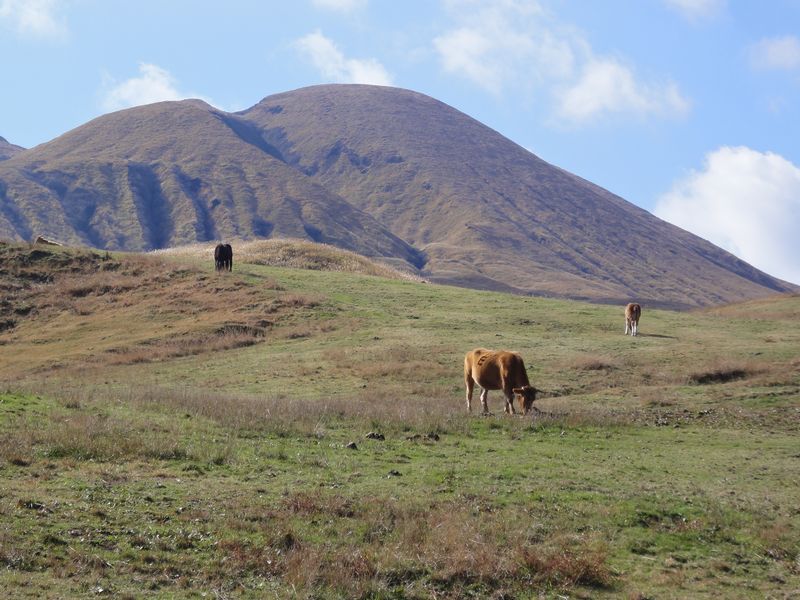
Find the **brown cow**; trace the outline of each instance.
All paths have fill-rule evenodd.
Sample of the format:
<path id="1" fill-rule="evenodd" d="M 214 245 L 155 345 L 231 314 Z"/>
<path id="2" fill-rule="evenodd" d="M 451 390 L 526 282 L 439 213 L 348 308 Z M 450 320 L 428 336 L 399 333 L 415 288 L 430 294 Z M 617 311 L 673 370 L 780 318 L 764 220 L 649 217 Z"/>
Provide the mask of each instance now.
<path id="1" fill-rule="evenodd" d="M 515 396 L 520 396 L 523 414 L 527 414 L 532 407 L 536 397 L 537 390 L 530 385 L 523 360 L 518 353 L 507 351 L 495 351 L 479 348 L 466 353 L 464 364 L 464 374 L 466 386 L 467 411 L 471 411 L 471 404 L 474 385 L 476 382 L 482 389 L 480 398 L 484 415 L 488 413 L 487 395 L 489 390 L 503 390 L 505 397 L 505 413 L 515 414 L 513 403 Z"/>
<path id="2" fill-rule="evenodd" d="M 638 324 L 641 314 L 641 306 L 637 303 L 628 303 L 625 309 L 625 332 L 626 336 L 630 332 L 630 336 L 638 336 Z"/>

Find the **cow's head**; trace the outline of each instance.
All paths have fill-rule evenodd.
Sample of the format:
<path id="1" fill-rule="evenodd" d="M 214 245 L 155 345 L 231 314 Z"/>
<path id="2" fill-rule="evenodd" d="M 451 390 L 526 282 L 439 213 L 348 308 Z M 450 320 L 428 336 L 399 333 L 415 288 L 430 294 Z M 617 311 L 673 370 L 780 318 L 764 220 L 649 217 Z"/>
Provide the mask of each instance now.
<path id="1" fill-rule="evenodd" d="M 538 390 L 532 386 L 527 385 L 519 388 L 513 388 L 513 392 L 521 399 L 521 404 L 524 415 L 531 409 L 536 398 L 536 395 Z"/>

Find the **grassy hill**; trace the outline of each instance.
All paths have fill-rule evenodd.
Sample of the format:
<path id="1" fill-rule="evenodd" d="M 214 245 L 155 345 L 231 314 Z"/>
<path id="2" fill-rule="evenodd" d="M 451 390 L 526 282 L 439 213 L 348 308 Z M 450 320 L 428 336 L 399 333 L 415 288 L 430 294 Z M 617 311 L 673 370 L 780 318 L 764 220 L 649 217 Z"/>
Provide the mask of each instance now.
<path id="1" fill-rule="evenodd" d="M 0 274 L 4 321 L 0 338 L 0 477 L 0 585 L 14 596 L 56 597 L 86 595 L 195 597 L 200 593 L 247 597 L 630 597 L 781 597 L 800 587 L 798 563 L 797 458 L 800 399 L 800 297 L 789 296 L 706 311 L 682 313 L 644 308 L 639 338 L 624 337 L 622 308 L 477 291 L 359 273 L 250 264 L 243 250 L 232 273 L 215 273 L 205 252 L 139 255 L 1 245 Z M 533 383 L 547 392 L 534 419 L 503 416 L 498 392 L 489 393 L 490 416 L 466 415 L 461 367 L 464 353 L 477 345 L 521 351 Z"/>

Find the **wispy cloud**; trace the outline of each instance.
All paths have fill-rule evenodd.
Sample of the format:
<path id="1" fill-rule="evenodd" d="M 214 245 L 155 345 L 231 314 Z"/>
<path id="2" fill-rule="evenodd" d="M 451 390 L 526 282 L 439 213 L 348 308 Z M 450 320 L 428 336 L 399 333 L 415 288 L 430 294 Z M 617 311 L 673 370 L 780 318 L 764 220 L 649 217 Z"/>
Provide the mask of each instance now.
<path id="1" fill-rule="evenodd" d="M 499 95 L 508 89 L 522 85 L 534 87 L 544 79 L 559 73 L 572 72 L 575 60 L 575 49 L 567 36 L 555 35 L 544 23 L 542 10 L 537 2 L 508 0 L 495 2 L 484 0 L 447 0 L 445 4 L 457 25 L 435 38 L 433 44 L 444 70 L 449 73 L 463 77 L 492 94 Z"/>
<path id="2" fill-rule="evenodd" d="M 665 4 L 682 15 L 687 20 L 693 23 L 697 23 L 701 21 L 710 19 L 722 13 L 726 5 L 726 0 L 664 0 Z"/>
<path id="3" fill-rule="evenodd" d="M 748 54 L 751 66 L 756 69 L 767 70 L 800 70 L 800 38 L 793 35 L 787 35 L 781 37 L 765 38 L 754 44 L 748 48 Z"/>
<path id="4" fill-rule="evenodd" d="M 392 78 L 382 64 L 375 59 L 357 59 L 347 58 L 331 39 L 324 36 L 319 30 L 301 38 L 295 42 L 297 48 L 320 72 L 327 80 L 339 83 L 355 83 L 392 86 Z"/>
<path id="5" fill-rule="evenodd" d="M 722 147 L 707 155 L 702 170 L 691 173 L 674 184 L 672 190 L 660 198 L 654 211 L 657 216 L 709 240 L 762 270 L 789 281 L 800 284 L 800 237 L 797 233 L 800 229 L 800 168 L 778 154 L 759 152 L 746 147 Z"/>
<path id="6" fill-rule="evenodd" d="M 433 44 L 445 72 L 465 78 L 486 91 L 498 96 L 508 93 L 545 93 L 553 103 L 552 114 L 559 122 L 580 125 L 615 114 L 664 117 L 685 115 L 691 103 L 681 92 L 677 84 L 668 79 L 643 79 L 632 66 L 617 58 L 597 54 L 579 31 L 557 19 L 534 0 L 445 0 L 445 5 L 455 21 L 455 26 L 433 39 Z"/>
<path id="7" fill-rule="evenodd" d="M 313 5 L 319 8 L 342 12 L 349 12 L 363 8 L 368 4 L 367 0 L 312 0 Z"/>
<path id="8" fill-rule="evenodd" d="M 64 38 L 68 32 L 64 19 L 58 16 L 59 1 L 55 0 L 0 0 L 0 21 L 8 23 L 21 35 L 42 38 Z"/>
<path id="9" fill-rule="evenodd" d="M 130 78 L 121 82 L 110 80 L 105 84 L 101 102 L 104 109 L 109 111 L 162 101 L 192 98 L 200 98 L 206 101 L 210 101 L 197 94 L 184 92 L 179 90 L 175 78 L 166 70 L 156 65 L 147 63 L 139 63 L 139 76 Z"/>
<path id="10" fill-rule="evenodd" d="M 686 114 L 690 107 L 689 101 L 684 97 L 674 82 L 648 82 L 638 81 L 632 69 L 628 66 L 613 58 L 592 59 L 585 64 L 578 80 L 557 94 L 560 100 L 557 110 L 557 115 L 567 121 L 575 123 L 586 122 L 604 114 L 619 113 L 641 116 L 680 116 Z"/>

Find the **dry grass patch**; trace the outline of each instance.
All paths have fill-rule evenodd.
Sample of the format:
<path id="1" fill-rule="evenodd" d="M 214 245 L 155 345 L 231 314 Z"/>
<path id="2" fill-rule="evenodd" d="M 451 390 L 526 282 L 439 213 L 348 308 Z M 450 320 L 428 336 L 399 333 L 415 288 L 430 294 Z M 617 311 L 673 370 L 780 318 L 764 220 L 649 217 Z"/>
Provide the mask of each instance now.
<path id="1" fill-rule="evenodd" d="M 378 424 L 383 428 L 410 429 L 425 431 L 462 431 L 467 424 L 467 416 L 461 413 L 462 404 L 440 398 L 403 396 L 380 392 L 367 392 L 351 397 L 338 397 L 306 402 L 276 394 L 261 395 L 229 394 L 186 388 L 161 388 L 156 386 L 138 385 L 110 390 L 103 386 L 91 387 L 80 381 L 69 384 L 63 380 L 51 387 L 45 381 L 25 387 L 26 392 L 56 399 L 62 404 L 74 402 L 85 408 L 106 405 L 110 400 L 135 409 L 203 417 L 234 431 L 247 430 L 269 431 L 280 436 L 296 433 L 313 436 L 322 429 L 327 421 L 336 419 L 355 420 Z"/>
<path id="2" fill-rule="evenodd" d="M 424 351 L 433 358 L 428 360 L 421 360 L 419 349 L 406 346 L 382 348 L 379 355 L 367 348 L 338 348 L 329 350 L 324 353 L 324 358 L 332 364 L 335 370 L 370 381 L 382 379 L 394 379 L 403 381 L 410 385 L 431 384 L 440 378 L 454 373 L 454 365 L 439 363 L 435 358 L 445 354 L 441 348 L 429 348 Z M 458 363 L 455 372 L 455 381 L 463 382 L 462 367 Z"/>
<path id="3" fill-rule="evenodd" d="M 694 311 L 700 313 L 742 319 L 777 320 L 796 322 L 800 319 L 800 294 L 776 294 L 766 298 Z"/>
<path id="4" fill-rule="evenodd" d="M 608 357 L 588 354 L 575 357 L 566 364 L 574 369 L 582 371 L 604 371 L 609 372 L 619 368 L 617 361 Z"/>
<path id="5" fill-rule="evenodd" d="M 404 272 L 353 252 L 329 245 L 298 239 L 267 239 L 269 240 L 237 241 L 231 242 L 234 250 L 234 265 L 242 263 L 303 269 L 355 273 L 393 279 L 421 281 L 420 277 L 408 272 Z M 166 254 L 172 256 L 184 256 L 208 261 L 211 265 L 216 242 L 202 243 L 155 251 L 151 254 Z"/>
<path id="6" fill-rule="evenodd" d="M 81 460 L 111 461 L 130 458 L 181 459 L 186 458 L 189 454 L 186 448 L 178 442 L 179 436 L 177 431 L 164 428 L 148 421 L 136 424 L 117 418 L 85 413 L 76 413 L 64 417 L 54 418 L 54 422 L 32 431 L 33 443 L 47 458 L 70 458 Z"/>
<path id="7" fill-rule="evenodd" d="M 241 537 L 218 543 L 218 569 L 228 577 L 248 577 L 278 578 L 298 591 L 328 590 L 347 597 L 363 597 L 402 586 L 407 591 L 439 597 L 485 596 L 497 592 L 526 589 L 530 586 L 611 588 L 616 580 L 608 564 L 607 552 L 602 542 L 587 536 L 544 532 L 523 512 L 516 509 L 478 510 L 467 500 L 437 504 L 410 504 L 387 498 L 371 498 L 357 503 L 338 494 L 304 493 L 291 494 L 264 518 L 260 531 L 261 543 L 246 541 Z M 328 527 L 343 532 L 324 541 L 316 539 L 314 530 L 295 525 L 297 515 L 314 523 L 321 519 Z M 249 537 L 260 532 L 256 528 Z"/>
<path id="8" fill-rule="evenodd" d="M 762 546 L 764 554 L 773 560 L 785 563 L 792 572 L 800 574 L 800 548 L 798 541 L 800 534 L 789 519 L 784 517 L 764 527 L 757 532 L 758 539 Z"/>
<path id="9" fill-rule="evenodd" d="M 263 341 L 271 328 L 288 316 L 311 310 L 325 300 L 322 295 L 288 293 L 267 282 L 249 282 L 235 275 L 216 276 L 151 255 L 127 255 L 117 258 L 88 251 L 66 250 L 35 250 L 19 247 L 9 260 L 16 266 L 0 274 L 0 284 L 7 283 L 14 297 L 0 297 L 0 305 L 25 307 L 0 329 L 0 378 L 4 370 L 16 377 L 26 371 L 33 373 L 73 367 L 143 363 L 243 347 Z M 39 272 L 38 280 L 30 275 Z"/>
<path id="10" fill-rule="evenodd" d="M 261 328 L 242 324 L 227 324 L 214 331 L 198 335 L 197 333 L 187 333 L 172 339 L 158 339 L 145 341 L 140 346 L 113 348 L 106 351 L 110 356 L 102 357 L 99 362 L 110 365 L 122 365 L 164 361 L 168 359 L 246 347 L 262 342 L 266 334 L 266 330 Z"/>
<path id="11" fill-rule="evenodd" d="M 11 465 L 24 467 L 28 466 L 33 462 L 35 454 L 34 445 L 34 437 L 31 431 L 25 428 L 0 433 L 0 457 Z"/>

